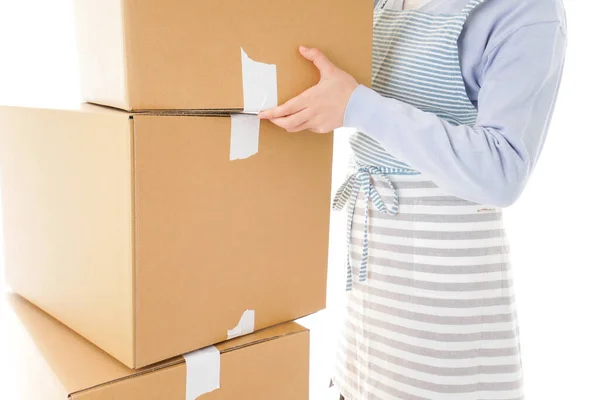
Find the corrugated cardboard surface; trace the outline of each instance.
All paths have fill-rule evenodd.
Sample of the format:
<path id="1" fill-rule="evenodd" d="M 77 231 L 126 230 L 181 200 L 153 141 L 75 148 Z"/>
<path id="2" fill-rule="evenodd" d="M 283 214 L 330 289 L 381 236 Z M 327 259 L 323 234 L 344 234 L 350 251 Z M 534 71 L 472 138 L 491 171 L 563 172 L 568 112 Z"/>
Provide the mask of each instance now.
<path id="1" fill-rule="evenodd" d="M 5 259 L 7 281 L 12 288 L 62 321 L 76 328 L 84 336 L 98 344 L 129 365 L 133 364 L 133 319 L 132 220 L 132 143 L 131 122 L 128 115 L 104 108 L 88 106 L 81 111 L 0 107 L 0 171 L 2 194 Z"/>
<path id="2" fill-rule="evenodd" d="M 235 327 L 245 309 L 256 309 L 255 325 L 258 329 L 314 312 L 324 306 L 329 231 L 329 196 L 331 184 L 331 135 L 288 134 L 269 123 L 262 123 L 259 152 L 247 160 L 229 161 L 229 118 L 214 118 L 135 116 L 134 120 L 136 157 L 135 164 L 137 284 L 137 364 L 144 365 L 168 357 L 176 350 L 171 342 L 188 350 L 195 348 L 194 342 L 211 343 L 226 339 L 226 330 Z"/>
<path id="3" fill-rule="evenodd" d="M 5 314 L 1 324 L 8 333 L 7 338 L 10 350 L 0 361 L 6 369 L 12 371 L 14 379 L 2 381 L 0 388 L 0 399 L 12 394 L 11 400 L 65 400 L 70 397 L 76 400 L 100 400 L 109 399 L 146 400 L 185 400 L 186 369 L 183 357 L 178 357 L 142 370 L 130 370 L 71 330 L 17 295 L 7 295 L 2 305 Z M 308 368 L 309 338 L 308 331 L 294 323 L 288 323 L 218 345 L 221 355 L 221 389 L 198 398 L 202 400 L 265 399 L 279 399 L 306 400 L 308 396 Z"/>
<path id="4" fill-rule="evenodd" d="M 332 136 L 307 133 L 289 134 L 266 122 L 262 124 L 259 153 L 245 160 L 229 161 L 230 118 L 215 117 L 135 115 L 88 105 L 77 111 L 8 108 L 0 109 L 0 123 L 8 128 L 0 133 L 1 162 L 8 282 L 11 287 L 130 367 L 141 367 L 227 339 L 227 330 L 234 328 L 245 310 L 256 310 L 255 330 L 317 312 L 325 306 L 331 177 Z"/>
<path id="5" fill-rule="evenodd" d="M 298 51 L 300 45 L 320 47 L 331 60 L 354 76 L 361 83 L 371 85 L 372 2 L 351 0 L 278 0 L 232 0 L 228 1 L 166 0 L 83 0 L 75 1 L 82 72 L 82 84 L 85 100 L 127 109 L 220 109 L 243 108 L 241 64 L 240 48 L 244 48 L 249 57 L 257 61 L 277 65 L 279 102 L 282 103 L 318 82 L 318 72 L 311 63 L 302 58 Z"/>
<path id="6" fill-rule="evenodd" d="M 125 33 L 125 26 L 123 16 L 122 0 L 78 0 L 73 2 L 75 9 L 75 19 L 78 23 L 76 32 L 77 48 L 80 63 L 79 68 L 81 89 L 85 98 L 90 94 L 98 104 L 106 104 L 125 109 L 129 108 L 129 94 L 128 90 Z"/>

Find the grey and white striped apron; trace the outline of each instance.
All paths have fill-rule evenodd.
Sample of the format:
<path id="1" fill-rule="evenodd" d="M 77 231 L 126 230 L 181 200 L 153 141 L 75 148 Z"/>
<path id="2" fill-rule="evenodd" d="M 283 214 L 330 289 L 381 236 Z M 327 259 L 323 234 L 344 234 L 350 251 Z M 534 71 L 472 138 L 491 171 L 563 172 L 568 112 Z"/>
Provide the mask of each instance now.
<path id="1" fill-rule="evenodd" d="M 523 398 L 521 360 L 508 245 L 503 225 L 502 209 L 458 198 L 438 187 L 429 177 L 390 155 L 375 140 L 360 132 L 351 137 L 353 167 L 334 201 L 335 209 L 348 205 L 348 230 L 347 307 L 337 358 L 334 382 L 346 400 L 515 400 Z M 471 11 L 486 0 L 470 0 L 460 14 L 433 16 L 417 10 L 376 9 L 374 20 L 373 88 L 382 95 L 400 100 L 437 115 L 453 124 L 474 125 L 478 112 L 468 98 L 461 72 L 457 40 Z"/>

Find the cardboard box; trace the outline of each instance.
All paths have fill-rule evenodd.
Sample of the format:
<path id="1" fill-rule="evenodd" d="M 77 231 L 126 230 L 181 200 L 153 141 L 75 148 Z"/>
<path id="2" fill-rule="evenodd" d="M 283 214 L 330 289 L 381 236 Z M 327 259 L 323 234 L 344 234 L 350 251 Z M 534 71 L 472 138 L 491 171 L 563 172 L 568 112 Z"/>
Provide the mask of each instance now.
<path id="1" fill-rule="evenodd" d="M 143 115 L 85 104 L 76 109 L 64 110 L 0 107 L 0 162 L 7 283 L 17 292 L 130 367 L 135 369 L 243 334 L 311 314 L 325 307 L 333 136 L 308 133 L 289 134 L 268 122 L 262 124 L 258 153 L 246 159 L 230 161 L 230 117 Z"/>
<path id="2" fill-rule="evenodd" d="M 162 109 L 244 109 L 241 48 L 254 61 L 276 65 L 278 86 L 278 101 L 282 103 L 317 83 L 320 78 L 316 68 L 298 53 L 299 45 L 319 47 L 335 63 L 364 84 L 371 85 L 372 18 L 373 6 L 371 1 L 341 0 L 251 0 L 209 1 L 187 0 L 77 0 L 75 5 L 82 88 L 85 101 L 131 110 Z"/>
<path id="3" fill-rule="evenodd" d="M 0 388 L 0 398 L 8 400 L 103 400 L 107 399 L 126 400 L 186 400 L 186 387 L 191 381 L 186 375 L 201 381 L 206 378 L 201 374 L 194 376 L 197 370 L 190 370 L 182 356 L 139 370 L 129 369 L 74 332 L 17 295 L 8 295 L 3 305 L 5 314 L 0 324 L 7 333 L 4 343 L 7 351 L 0 359 L 3 371 Z M 220 364 L 217 372 L 220 388 L 199 396 L 197 400 L 271 399 L 308 400 L 309 358 L 309 332 L 295 323 L 289 323 L 216 345 Z"/>

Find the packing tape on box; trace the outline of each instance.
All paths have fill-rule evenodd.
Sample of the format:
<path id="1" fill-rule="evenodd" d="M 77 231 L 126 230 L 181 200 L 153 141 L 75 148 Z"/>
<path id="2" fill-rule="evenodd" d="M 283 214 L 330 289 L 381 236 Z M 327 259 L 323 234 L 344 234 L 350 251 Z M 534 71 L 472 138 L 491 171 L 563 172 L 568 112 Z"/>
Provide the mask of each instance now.
<path id="1" fill-rule="evenodd" d="M 183 355 L 186 365 L 186 400 L 195 400 L 199 397 L 205 394 L 216 390 L 220 388 L 220 351 L 214 346 L 210 346 L 205 348 Z M 227 332 L 227 340 L 240 336 L 252 333 L 254 332 L 255 318 L 255 310 L 246 310 L 242 315 L 237 326 Z"/>
<path id="2" fill-rule="evenodd" d="M 246 159 L 258 152 L 260 125 L 260 120 L 256 115 L 238 114 L 233 114 L 231 117 L 231 133 L 230 156 L 230 160 Z"/>
<path id="3" fill-rule="evenodd" d="M 249 334 L 254 332 L 255 320 L 255 310 L 246 310 L 242 315 L 239 322 L 237 326 L 227 332 L 227 340 L 232 339 L 244 335 Z"/>
<path id="4" fill-rule="evenodd" d="M 241 55 L 244 107 L 244 114 L 235 114 L 231 116 L 231 131 L 230 160 L 246 159 L 258 152 L 260 124 L 257 114 L 263 110 L 276 107 L 278 99 L 276 65 L 263 63 L 252 60 L 241 47 Z"/>
<path id="5" fill-rule="evenodd" d="M 214 346 L 211 346 L 189 353 L 183 356 L 186 364 L 186 400 L 195 400 L 200 396 L 216 390 L 220 388 L 220 351 Z"/>
<path id="6" fill-rule="evenodd" d="M 277 86 L 277 78 L 276 65 L 263 63 L 252 60 L 241 47 L 243 88 L 244 108 L 244 113 L 258 114 L 259 111 L 277 106 L 278 97 Z"/>

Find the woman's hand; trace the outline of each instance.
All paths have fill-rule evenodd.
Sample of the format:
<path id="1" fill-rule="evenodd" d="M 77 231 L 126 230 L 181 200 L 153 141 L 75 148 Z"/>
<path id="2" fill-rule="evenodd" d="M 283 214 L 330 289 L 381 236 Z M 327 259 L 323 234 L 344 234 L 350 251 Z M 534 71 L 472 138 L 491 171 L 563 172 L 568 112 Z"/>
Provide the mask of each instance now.
<path id="1" fill-rule="evenodd" d="M 347 104 L 358 83 L 353 77 L 330 62 L 322 52 L 314 48 L 300 47 L 300 53 L 307 59 L 313 62 L 320 72 L 321 78 L 318 84 L 310 88 L 301 94 L 282 105 L 262 112 L 258 115 L 260 119 L 267 119 L 290 132 L 296 132 L 304 130 L 310 130 L 317 133 L 325 133 L 330 132 L 337 128 L 342 127 Z"/>

